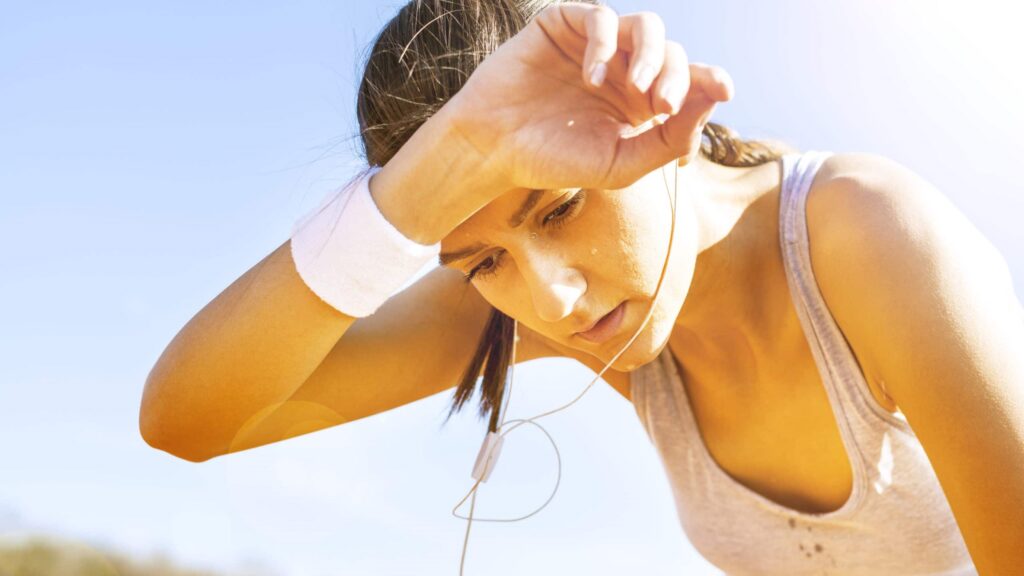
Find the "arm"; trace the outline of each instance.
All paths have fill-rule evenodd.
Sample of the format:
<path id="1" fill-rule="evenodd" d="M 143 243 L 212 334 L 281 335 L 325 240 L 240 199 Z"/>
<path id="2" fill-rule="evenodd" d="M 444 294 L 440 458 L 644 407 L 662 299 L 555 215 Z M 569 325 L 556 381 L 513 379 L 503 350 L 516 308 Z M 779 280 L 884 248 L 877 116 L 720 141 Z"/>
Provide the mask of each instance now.
<path id="1" fill-rule="evenodd" d="M 944 196 L 916 174 L 894 162 L 872 155 L 844 155 L 839 176 L 829 181 L 812 209 L 809 201 L 809 219 L 822 223 L 811 253 L 825 299 L 858 356 L 878 376 L 902 410 L 929 457 L 978 570 L 983 574 L 1014 574 L 1024 561 L 1024 323 L 1007 264 L 1000 254 Z"/>
<path id="2" fill-rule="evenodd" d="M 434 244 L 496 197 L 515 188 L 555 188 L 564 186 L 626 184 L 675 158 L 694 156 L 699 149 L 701 129 L 717 102 L 731 99 L 731 83 L 726 74 L 704 65 L 688 65 L 682 46 L 664 40 L 664 28 L 651 13 L 619 17 L 607 7 L 571 3 L 550 6 L 482 62 L 459 91 L 412 134 L 369 182 L 371 195 L 384 217 L 409 239 Z M 141 432 L 148 443 L 196 462 L 229 452 L 244 429 L 245 447 L 279 439 L 288 432 L 268 432 L 296 420 L 279 409 L 286 401 L 315 396 L 337 382 L 323 379 L 316 386 L 304 386 L 340 339 L 339 349 L 358 349 L 364 340 L 343 337 L 356 320 L 328 306 L 309 291 L 297 273 L 286 242 L 215 298 L 188 323 L 165 350 L 148 377 L 139 418 Z M 354 414 L 373 413 L 367 405 L 352 407 L 353 393 L 347 380 L 340 394 L 333 394 L 333 410 Z M 656 115 L 654 107 L 674 115 L 638 136 L 625 130 Z M 607 80 L 594 87 L 584 82 L 592 65 L 607 63 Z M 380 327 L 396 319 L 373 316 L 364 320 L 361 333 L 380 335 Z M 329 375 L 336 376 L 340 366 L 354 362 L 352 354 L 343 352 L 331 355 Z M 627 80 L 627 71 L 649 68 L 658 75 L 650 81 Z M 634 43 L 628 57 L 616 48 L 619 38 Z M 260 425 L 273 413 L 278 420 L 274 427 Z M 318 422 L 342 421 L 329 413 Z M 355 364 L 344 367 L 351 374 L 362 373 Z M 386 341 L 401 339 L 392 333 Z"/>
<path id="3" fill-rule="evenodd" d="M 143 393 L 139 416 L 140 432 L 148 444 L 197 463 L 228 452 L 238 444 L 238 435 L 255 427 L 291 397 L 314 372 L 357 319 L 330 307 L 308 288 L 296 271 L 287 241 L 236 280 L 194 316 L 171 341 L 150 372 Z M 471 158 L 454 145 L 447 118 L 438 112 L 370 182 L 371 192 L 385 218 L 411 238 L 440 238 L 446 233 L 445 226 L 453 226 L 476 210 L 472 198 L 454 183 L 476 181 L 461 174 L 475 172 Z M 346 409 L 358 412 L 364 407 L 354 402 Z M 410 174 L 416 172 L 417 185 L 410 184 Z"/>

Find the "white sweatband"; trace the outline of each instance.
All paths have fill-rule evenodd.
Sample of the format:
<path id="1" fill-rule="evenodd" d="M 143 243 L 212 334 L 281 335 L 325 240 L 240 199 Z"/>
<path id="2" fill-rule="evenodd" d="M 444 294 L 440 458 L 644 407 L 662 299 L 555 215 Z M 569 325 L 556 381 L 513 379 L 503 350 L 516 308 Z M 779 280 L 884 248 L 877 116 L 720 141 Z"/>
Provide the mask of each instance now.
<path id="1" fill-rule="evenodd" d="M 368 183 L 371 176 L 379 171 L 380 167 L 373 167 L 336 193 L 325 198 L 318 207 L 301 218 L 293 225 L 291 233 L 291 252 L 298 273 L 313 292 L 329 305 L 352 317 L 368 317 L 440 252 L 440 243 L 424 245 L 409 239 L 384 218 L 370 194 Z"/>

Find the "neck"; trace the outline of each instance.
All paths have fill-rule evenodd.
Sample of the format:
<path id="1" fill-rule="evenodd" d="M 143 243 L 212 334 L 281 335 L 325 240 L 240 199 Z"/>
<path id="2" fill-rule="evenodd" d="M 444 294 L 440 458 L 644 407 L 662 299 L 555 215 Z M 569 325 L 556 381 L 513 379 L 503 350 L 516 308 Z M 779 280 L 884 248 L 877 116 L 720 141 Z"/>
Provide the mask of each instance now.
<path id="1" fill-rule="evenodd" d="M 776 281 L 780 266 L 778 239 L 778 202 L 779 172 L 777 162 L 749 168 L 734 168 L 717 165 L 699 156 L 698 160 L 679 169 L 680 188 L 693 191 L 689 194 L 698 227 L 697 257 L 690 289 L 676 320 L 670 342 L 675 355 L 710 367 L 726 365 L 755 381 L 756 362 L 770 352 L 771 343 L 778 340 L 782 307 L 776 304 L 780 297 L 788 298 L 788 285 Z"/>

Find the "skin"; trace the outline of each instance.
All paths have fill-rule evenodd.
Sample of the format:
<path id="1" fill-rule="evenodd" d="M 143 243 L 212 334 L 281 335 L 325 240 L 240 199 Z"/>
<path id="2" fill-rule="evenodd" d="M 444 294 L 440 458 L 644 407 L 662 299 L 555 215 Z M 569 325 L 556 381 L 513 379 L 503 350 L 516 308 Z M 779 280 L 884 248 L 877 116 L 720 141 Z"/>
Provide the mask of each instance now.
<path id="1" fill-rule="evenodd" d="M 810 254 L 823 299 L 854 352 L 873 397 L 884 410 L 901 410 L 924 446 L 980 574 L 1012 573 L 1022 560 L 1019 544 L 1024 538 L 1024 331 L 1024 315 L 1004 258 L 939 191 L 909 170 L 890 160 L 865 154 L 835 154 L 821 166 L 808 194 L 807 213 Z M 651 360 L 667 345 L 679 366 L 704 444 L 718 465 L 741 484 L 785 506 L 810 513 L 839 509 L 852 490 L 852 473 L 818 372 L 789 295 L 778 243 L 778 163 L 743 169 L 719 167 L 700 159 L 680 169 L 676 241 L 651 323 L 612 369 L 627 371 Z M 473 216 L 441 242 L 446 252 L 477 241 L 508 250 L 502 270 L 473 284 L 486 300 L 513 317 L 558 351 L 599 371 L 639 326 L 661 269 L 670 223 L 659 200 L 664 193 L 656 178 L 644 178 L 623 190 L 592 191 L 583 210 L 556 233 L 524 227 L 514 232 L 502 226 L 525 192 L 513 192 Z M 572 331 L 625 298 L 632 306 L 619 333 L 602 346 L 572 338 Z M 628 374 L 609 370 L 604 379 L 628 398 Z M 464 272 L 494 252 L 484 252 L 456 267 Z M 553 192 L 540 206 L 551 209 L 559 196 Z"/>
<path id="2" fill-rule="evenodd" d="M 604 378 L 628 399 L 628 371 L 651 361 L 667 345 L 680 368 L 703 441 L 719 466 L 750 489 L 793 509 L 820 512 L 837 509 L 849 496 L 851 475 L 822 383 L 788 293 L 778 242 L 778 164 L 736 169 L 713 165 L 696 154 L 701 124 L 733 91 L 725 73 L 688 62 L 680 45 L 666 41 L 660 20 L 651 13 L 618 17 L 607 9 L 565 4 L 542 12 L 528 29 L 490 55 L 448 105 L 417 131 L 369 185 L 383 216 L 407 237 L 451 252 L 477 241 L 507 252 L 501 271 L 472 285 L 488 303 L 519 320 L 529 340 L 600 371 L 639 328 L 648 309 L 652 319 Z M 1020 542 L 1024 541 L 1024 318 L 1005 261 L 950 203 L 907 170 L 877 157 L 841 154 L 826 161 L 811 187 L 806 208 L 811 257 L 820 292 L 856 356 L 874 398 L 884 409 L 903 411 L 929 456 L 976 564 L 982 574 L 1014 574 L 1022 563 Z M 422 397 L 424 390 L 359 388 L 358 368 L 395 371 L 380 380 L 421 383 L 411 375 L 415 363 L 359 363 L 359 346 L 382 334 L 411 340 L 413 350 L 427 350 L 426 335 L 402 323 L 416 304 L 412 294 L 397 296 L 360 337 L 340 338 L 354 322 L 310 296 L 283 246 L 269 260 L 268 283 L 237 285 L 181 337 L 147 393 L 156 415 L 145 418 L 147 440 L 199 461 L 224 453 L 218 441 L 258 410 L 261 436 L 251 447 L 350 420 L 321 409 L 315 423 L 303 422 L 313 406 L 361 407 L 363 416 Z M 623 328 L 610 342 L 597 346 L 572 335 L 624 299 L 629 303 Z M 540 224 L 567 194 L 552 187 L 587 186 L 587 201 L 557 229 Z M 665 283 L 654 297 L 671 229 L 665 188 L 673 163 L 680 165 L 675 230 Z M 528 223 L 513 231 L 504 222 L 534 187 L 547 190 Z M 240 292 L 262 305 L 256 310 L 279 330 L 252 330 L 252 318 L 230 315 Z M 621 138 L 622 132 L 662 112 L 672 116 L 637 138 Z M 336 353 L 323 371 L 319 380 L 308 374 L 331 351 Z M 275 350 L 266 363 L 251 362 L 251 350 Z M 208 346 L 209 325 L 231 346 Z M 453 266 L 464 273 L 490 254 L 486 253 Z M 183 414 L 197 415 L 188 425 L 162 426 Z M 606 81 L 587 82 L 606 63 Z M 248 384 L 244 397 L 231 385 L 241 381 Z M 445 210 L 421 210 L 428 199 Z M 293 412 L 273 409 L 281 397 Z M 222 350 L 247 360 L 226 362 Z M 272 342 L 265 332 L 288 335 Z"/>
<path id="3" fill-rule="evenodd" d="M 453 252 L 478 242 L 489 246 L 483 253 L 451 266 L 465 273 L 502 250 L 500 269 L 472 282 L 484 301 L 518 320 L 528 340 L 601 371 L 638 329 L 640 334 L 605 374 L 606 381 L 629 398 L 628 372 L 654 359 L 667 345 L 678 364 L 703 442 L 718 466 L 748 488 L 792 509 L 810 512 L 834 511 L 849 498 L 853 476 L 822 381 L 788 291 L 778 239 L 779 171 L 777 162 L 751 168 L 723 168 L 696 154 L 701 126 L 717 103 L 731 99 L 731 82 L 710 68 L 688 63 L 680 45 L 665 41 L 661 22 L 651 14 L 616 17 L 610 10 L 568 4 L 544 12 L 520 34 L 489 56 L 452 100 L 451 130 L 431 140 L 428 121 L 371 182 L 371 192 L 385 216 L 409 238 Z M 980 573 L 1014 573 L 1023 560 L 1019 544 L 1024 538 L 1024 324 L 1005 261 L 949 203 L 912 172 L 880 157 L 839 153 L 824 163 L 810 188 L 807 209 L 810 256 L 821 294 L 854 353 L 874 400 L 885 410 L 903 412 L 928 455 Z M 624 300 L 629 302 L 623 326 L 609 342 L 594 345 L 573 335 Z M 585 186 L 587 197 L 557 228 L 541 222 L 570 196 L 565 186 Z M 514 230 L 505 223 L 533 188 L 545 191 L 526 223 Z M 445 210 L 403 210 L 413 190 L 438 191 Z M 671 228 L 665 182 L 674 179 L 679 165 L 672 257 L 664 261 Z M 633 138 L 621 134 L 661 112 L 671 116 Z M 607 81 L 586 83 L 602 61 L 607 63 Z M 648 67 L 658 73 L 639 82 L 635 73 Z M 631 47 L 628 60 L 616 53 L 616 45 Z M 666 277 L 655 299 L 655 287 L 664 266 Z M 421 151 L 449 150 L 439 159 Z"/>
<path id="4" fill-rule="evenodd" d="M 572 82 L 542 83 L 560 57 L 548 53 L 541 66 L 531 66 L 532 49 L 517 59 L 489 58 L 460 93 L 469 105 L 470 150 L 504 150 L 516 187 L 487 202 L 442 238 L 443 253 L 481 241 L 490 249 L 455 266 L 464 273 L 503 249 L 501 269 L 472 283 L 487 302 L 519 321 L 529 337 L 598 371 L 613 363 L 604 380 L 629 398 L 628 371 L 649 362 L 667 345 L 681 372 L 703 442 L 718 465 L 739 482 L 786 507 L 809 512 L 834 511 L 850 497 L 852 474 L 823 385 L 789 294 L 778 241 L 779 173 L 777 163 L 746 169 L 718 168 L 697 155 L 690 136 L 714 105 L 732 97 L 726 82 L 705 82 L 720 89 L 690 91 L 681 112 L 647 134 L 607 145 L 607 133 L 561 130 L 583 112 L 597 114 L 584 126 L 600 126 L 611 103 L 615 122 L 636 125 L 669 102 L 642 98 L 647 82 L 617 83 L 615 91 L 595 91 L 602 104 L 591 108 L 586 94 L 559 91 Z M 1004 259 L 939 192 L 906 168 L 876 155 L 839 154 L 826 161 L 811 185 L 807 205 L 810 258 L 823 299 L 847 340 L 878 406 L 904 414 L 928 455 L 980 574 L 1006 574 L 1019 570 L 1024 527 L 1024 315 Z M 539 47 L 547 36 L 565 56 L 565 79 L 579 66 L 586 80 L 598 61 L 614 62 L 615 25 L 612 13 L 577 7 L 546 11 L 538 20 L 547 34 L 532 37 Z M 628 35 L 620 24 L 619 44 L 635 41 L 628 69 L 661 68 L 652 95 L 681 78 L 682 50 L 665 51 L 664 68 L 650 56 L 663 54 L 660 28 L 649 24 Z M 547 191 L 529 225 L 512 230 L 503 224 L 531 189 L 557 188 L 569 184 L 587 187 L 588 201 L 558 229 L 542 228 L 539 220 L 562 201 L 558 190 Z M 660 181 L 651 169 L 683 156 L 671 259 L 664 260 L 670 225 Z M 572 335 L 624 300 L 629 302 L 623 326 L 610 341 L 597 346 Z M 501 82 L 551 91 L 531 100 Z M 651 310 L 651 321 L 614 363 L 613 359 Z M 515 56 L 532 38 L 521 34 L 505 54 Z M 663 266 L 668 272 L 656 299 L 654 289 Z M 621 63 L 609 69 L 609 79 L 623 78 Z M 480 139 L 495 124 L 507 131 Z M 631 176 L 595 181 L 614 172 Z M 561 22 L 575 34 L 557 34 Z M 522 70 L 524 82 L 508 70 Z M 521 100 L 504 102 L 507 93 Z"/>
<path id="5" fill-rule="evenodd" d="M 773 252 L 756 235 L 764 230 L 763 219 L 742 218 L 757 201 L 777 189 L 778 169 L 776 162 L 750 168 L 724 167 L 702 157 L 679 168 L 675 232 L 667 273 L 655 304 L 654 293 L 665 259 L 671 227 L 669 215 L 674 162 L 619 190 L 586 190 L 584 203 L 569 211 L 562 227 L 545 229 L 539 221 L 575 194 L 576 190 L 548 190 L 523 226 L 511 230 L 507 221 L 530 191 L 523 189 L 505 194 L 469 218 L 442 240 L 442 252 L 454 251 L 479 242 L 489 248 L 448 266 L 465 274 L 481 264 L 489 268 L 498 257 L 502 263 L 492 274 L 473 278 L 472 284 L 489 303 L 550 342 L 608 363 L 629 340 L 654 302 L 654 316 L 633 344 L 611 367 L 624 373 L 653 360 L 671 340 L 681 350 L 705 348 L 716 357 L 750 346 L 752 340 L 768 337 L 772 322 L 749 292 Z M 573 334 L 627 299 L 626 316 L 618 334 L 604 343 L 592 343 Z"/>
<path id="6" fill-rule="evenodd" d="M 639 336 L 603 376 L 628 399 L 628 372 L 653 360 L 668 345 L 687 383 L 687 390 L 707 447 L 719 465 L 744 485 L 795 509 L 818 512 L 839 508 L 852 490 L 852 474 L 826 395 L 790 301 L 776 236 L 780 171 L 776 161 L 749 168 L 724 167 L 701 157 L 679 168 L 675 236 L 665 278 L 656 302 L 653 293 L 663 266 L 671 224 L 665 182 L 660 169 L 622 190 L 589 190 L 582 206 L 570 211 L 563 227 L 546 230 L 537 223 L 575 191 L 547 191 L 524 226 L 512 230 L 506 223 L 530 191 L 517 189 L 492 202 L 441 240 L 443 253 L 480 242 L 489 248 L 450 266 L 465 274 L 482 263 L 489 267 L 500 250 L 502 263 L 493 274 L 472 279 L 473 286 L 493 306 L 512 317 L 562 355 L 577 359 L 599 372 L 630 339 L 654 302 L 654 314 Z M 623 300 L 628 300 L 626 315 L 617 335 L 598 345 L 573 335 L 579 326 L 587 325 Z M 778 438 L 789 438 L 785 453 L 780 452 Z M 664 168 L 671 190 L 673 165 Z"/>
<path id="7" fill-rule="evenodd" d="M 608 383 L 629 398 L 628 371 L 651 361 L 668 345 L 679 368 L 704 444 L 723 471 L 761 495 L 798 511 L 825 512 L 839 508 L 849 497 L 853 482 L 850 466 L 816 365 L 789 293 L 778 240 L 779 172 L 777 162 L 743 170 L 717 167 L 699 157 L 695 143 L 715 103 L 732 98 L 730 83 L 709 69 L 689 66 L 680 45 L 664 42 L 663 28 L 653 15 L 616 19 L 611 12 L 574 5 L 545 10 L 536 21 L 481 64 L 456 98 L 460 112 L 458 157 L 450 162 L 433 162 L 408 173 L 404 188 L 413 190 L 432 164 L 458 168 L 476 150 L 483 169 L 468 170 L 466 177 L 476 179 L 467 190 L 495 191 L 466 216 L 456 213 L 457 226 L 424 225 L 417 235 L 416 219 L 397 223 L 428 244 L 440 236 L 443 253 L 479 242 L 490 247 L 484 253 L 454 266 L 464 273 L 502 251 L 500 269 L 472 283 L 487 302 L 520 322 L 527 339 L 603 372 Z M 1015 573 L 1024 559 L 1024 324 L 1005 261 L 955 209 L 923 180 L 899 165 L 874 155 L 841 154 L 827 160 L 815 178 L 807 202 L 809 249 L 815 277 L 830 312 L 849 343 L 872 395 L 882 409 L 903 412 L 932 464 L 980 574 Z M 622 327 L 611 340 L 597 346 L 573 335 L 624 300 L 629 302 Z M 665 260 L 670 221 L 659 169 L 677 159 L 680 170 L 672 256 Z M 547 228 L 540 221 L 564 200 L 563 186 L 587 186 L 587 201 L 560 228 Z M 512 230 L 504 224 L 531 188 L 547 190 L 528 225 Z M 657 113 L 671 113 L 664 123 L 634 138 L 619 138 L 623 125 L 636 126 Z M 665 89 L 690 84 L 681 110 Z M 636 72 L 648 68 L 658 71 L 654 84 L 637 80 Z M 587 80 L 606 61 L 608 82 Z M 616 56 L 616 47 L 632 44 L 628 64 Z M 667 277 L 655 299 L 657 280 L 664 266 Z M 613 362 L 635 331 L 638 338 Z M 494 182 L 480 182 L 480 174 L 496 176 Z"/>

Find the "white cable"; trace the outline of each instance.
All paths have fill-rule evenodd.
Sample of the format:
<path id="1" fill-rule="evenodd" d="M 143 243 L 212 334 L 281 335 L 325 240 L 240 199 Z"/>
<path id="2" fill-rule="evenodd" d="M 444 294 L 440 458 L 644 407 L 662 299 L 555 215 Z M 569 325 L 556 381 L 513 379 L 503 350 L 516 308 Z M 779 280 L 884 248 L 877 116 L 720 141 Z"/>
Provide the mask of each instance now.
<path id="1" fill-rule="evenodd" d="M 516 352 L 516 346 L 518 338 L 518 321 L 513 321 L 513 339 L 511 363 L 509 367 L 509 379 L 503 394 L 503 408 L 499 407 L 501 411 L 498 430 L 501 430 L 504 425 L 508 410 L 508 405 L 511 399 L 511 391 L 514 380 L 514 376 Z"/>
<path id="2" fill-rule="evenodd" d="M 535 510 L 523 516 L 515 518 L 473 518 L 477 491 L 483 480 L 477 479 L 465 496 L 456 505 L 452 511 L 453 516 L 468 521 L 464 540 L 459 575 L 463 575 L 464 563 L 468 545 L 469 532 L 473 521 L 494 522 L 514 522 L 524 520 L 538 513 L 552 501 L 560 485 L 561 473 L 561 457 L 556 443 L 553 438 L 542 425 L 538 424 L 536 420 L 551 415 L 567 408 L 582 398 L 610 367 L 632 344 L 646 326 L 653 314 L 664 278 L 669 266 L 674 236 L 678 187 L 678 161 L 674 161 L 674 174 L 672 194 L 669 200 L 671 208 L 671 222 L 669 243 L 666 255 L 666 261 L 656 286 L 653 302 L 641 325 L 626 344 L 604 367 L 576 398 L 560 407 L 529 418 L 512 420 L 506 423 L 507 402 L 511 397 L 511 387 L 514 380 L 514 370 L 516 354 L 517 320 L 513 325 L 513 336 L 512 355 L 509 373 L 509 381 L 503 394 L 506 409 L 501 412 L 498 431 L 502 439 L 523 424 L 531 424 L 538 427 L 547 437 L 555 451 L 557 463 L 556 483 L 551 494 L 543 504 Z M 469 516 L 459 515 L 457 510 L 466 500 L 471 498 Z M 667 193 L 669 185 L 663 166 L 661 170 Z M 488 468 L 494 466 L 488 454 Z M 514 424 L 510 429 L 504 430 L 505 424 Z M 500 410 L 501 406 L 494 408 Z"/>
<path id="3" fill-rule="evenodd" d="M 459 515 L 456 511 L 472 493 L 475 496 L 478 487 L 483 481 L 477 480 L 470 491 L 453 509 L 452 514 L 458 518 L 470 521 L 495 522 L 514 522 L 526 519 L 534 515 L 544 508 L 553 498 L 557 490 L 560 483 L 561 473 L 561 462 L 560 453 L 555 442 L 550 434 L 544 427 L 537 423 L 530 420 L 515 420 L 511 421 L 531 424 L 537 427 L 545 434 L 552 445 L 555 451 L 558 466 L 555 487 L 548 499 L 538 508 L 532 512 L 523 516 L 515 518 L 472 518 L 472 505 L 469 517 Z"/>

